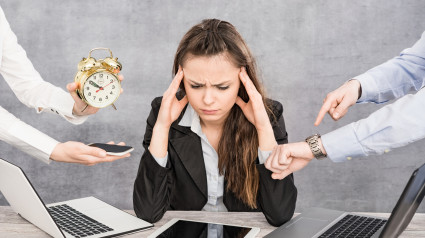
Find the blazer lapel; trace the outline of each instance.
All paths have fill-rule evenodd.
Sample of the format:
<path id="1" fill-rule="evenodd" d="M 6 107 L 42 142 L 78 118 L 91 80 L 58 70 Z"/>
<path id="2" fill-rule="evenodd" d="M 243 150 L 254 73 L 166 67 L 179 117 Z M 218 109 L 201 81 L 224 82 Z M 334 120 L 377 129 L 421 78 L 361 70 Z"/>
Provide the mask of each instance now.
<path id="1" fill-rule="evenodd" d="M 195 183 L 206 199 L 208 199 L 207 190 L 207 183 L 205 166 L 202 149 L 200 138 L 188 128 L 184 127 L 175 124 L 171 126 L 177 130 L 187 135 L 179 138 L 170 139 L 170 142 L 192 179 Z"/>

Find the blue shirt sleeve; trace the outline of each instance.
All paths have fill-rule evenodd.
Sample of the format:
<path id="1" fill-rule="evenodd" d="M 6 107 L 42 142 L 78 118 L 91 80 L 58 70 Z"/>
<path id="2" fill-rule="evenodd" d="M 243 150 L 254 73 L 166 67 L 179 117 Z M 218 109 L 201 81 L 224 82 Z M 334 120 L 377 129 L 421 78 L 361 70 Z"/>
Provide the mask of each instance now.
<path id="1" fill-rule="evenodd" d="M 383 103 L 396 98 L 402 98 L 390 105 L 384 107 L 373 113 L 368 117 L 333 131 L 322 136 L 322 142 L 329 158 L 335 162 L 340 162 L 348 160 L 354 157 L 361 157 L 373 154 L 381 154 L 389 151 L 394 148 L 400 147 L 425 137 L 425 125 L 423 122 L 425 119 L 425 90 L 419 90 L 424 87 L 425 75 L 425 31 L 420 39 L 410 48 L 403 50 L 400 55 L 354 78 L 360 81 L 362 88 L 362 97 L 356 102 L 361 103 L 368 102 Z M 405 95 L 414 90 L 419 92 L 414 95 Z"/>
<path id="2" fill-rule="evenodd" d="M 410 94 L 403 97 L 392 104 L 383 107 L 366 118 L 352 123 L 322 136 L 322 143 L 330 159 L 335 162 L 340 162 L 348 160 L 355 157 L 361 157 L 376 154 L 388 153 L 391 149 L 400 147 L 424 138 L 425 136 L 425 104 L 425 88 L 414 95 Z"/>
<path id="3" fill-rule="evenodd" d="M 425 72 L 425 31 L 420 40 L 415 43 L 411 48 L 406 49 L 401 52 L 400 56 L 394 58 L 380 65 L 369 70 L 365 73 L 353 78 L 359 80 L 362 88 L 362 95 L 358 102 L 359 103 L 367 102 L 384 103 L 392 99 L 399 98 L 412 91 L 417 91 L 424 86 Z"/>

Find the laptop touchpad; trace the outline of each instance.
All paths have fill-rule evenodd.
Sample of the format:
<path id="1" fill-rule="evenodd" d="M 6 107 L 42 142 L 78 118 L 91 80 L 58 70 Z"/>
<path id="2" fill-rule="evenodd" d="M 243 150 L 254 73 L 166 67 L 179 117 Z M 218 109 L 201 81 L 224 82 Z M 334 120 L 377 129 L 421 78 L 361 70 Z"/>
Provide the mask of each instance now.
<path id="1" fill-rule="evenodd" d="M 329 224 L 329 220 L 325 220 L 310 218 L 303 217 L 298 220 L 282 230 L 280 234 L 283 235 L 284 233 L 285 237 L 311 237 L 321 230 Z"/>

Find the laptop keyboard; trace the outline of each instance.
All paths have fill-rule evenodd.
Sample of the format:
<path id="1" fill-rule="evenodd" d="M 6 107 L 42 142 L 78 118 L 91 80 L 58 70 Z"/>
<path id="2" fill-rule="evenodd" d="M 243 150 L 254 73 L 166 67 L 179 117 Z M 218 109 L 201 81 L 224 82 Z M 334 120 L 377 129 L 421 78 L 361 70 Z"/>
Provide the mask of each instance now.
<path id="1" fill-rule="evenodd" d="M 319 236 L 319 238 L 326 238 L 353 237 L 366 238 L 370 237 L 380 228 L 388 221 L 383 219 L 378 219 L 354 215 L 346 215 L 346 216 L 326 231 L 326 232 Z"/>
<path id="2" fill-rule="evenodd" d="M 69 206 L 65 204 L 60 205 L 49 207 L 48 209 L 51 215 L 60 228 L 70 234 L 78 238 L 108 232 L 113 230 L 113 229 L 81 213 Z"/>

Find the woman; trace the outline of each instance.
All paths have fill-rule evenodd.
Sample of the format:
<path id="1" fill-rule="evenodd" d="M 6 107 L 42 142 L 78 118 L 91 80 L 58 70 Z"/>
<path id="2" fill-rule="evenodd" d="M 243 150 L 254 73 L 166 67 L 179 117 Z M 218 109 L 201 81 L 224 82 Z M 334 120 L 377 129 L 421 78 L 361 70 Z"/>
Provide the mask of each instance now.
<path id="1" fill-rule="evenodd" d="M 174 62 L 175 77 L 164 95 L 153 100 L 143 143 L 145 151 L 142 157 L 134 188 L 133 202 L 137 216 L 150 222 L 155 222 L 161 219 L 165 212 L 170 209 L 175 210 L 235 211 L 241 212 L 262 211 L 271 225 L 280 226 L 293 216 L 297 194 L 292 175 L 280 181 L 271 179 L 271 172 L 265 168 L 264 164 L 272 149 L 278 144 L 287 143 L 287 135 L 282 114 L 283 109 L 280 103 L 265 98 L 260 82 L 257 78 L 254 59 L 243 39 L 230 23 L 210 18 L 193 27 L 185 34 L 178 47 Z"/>

